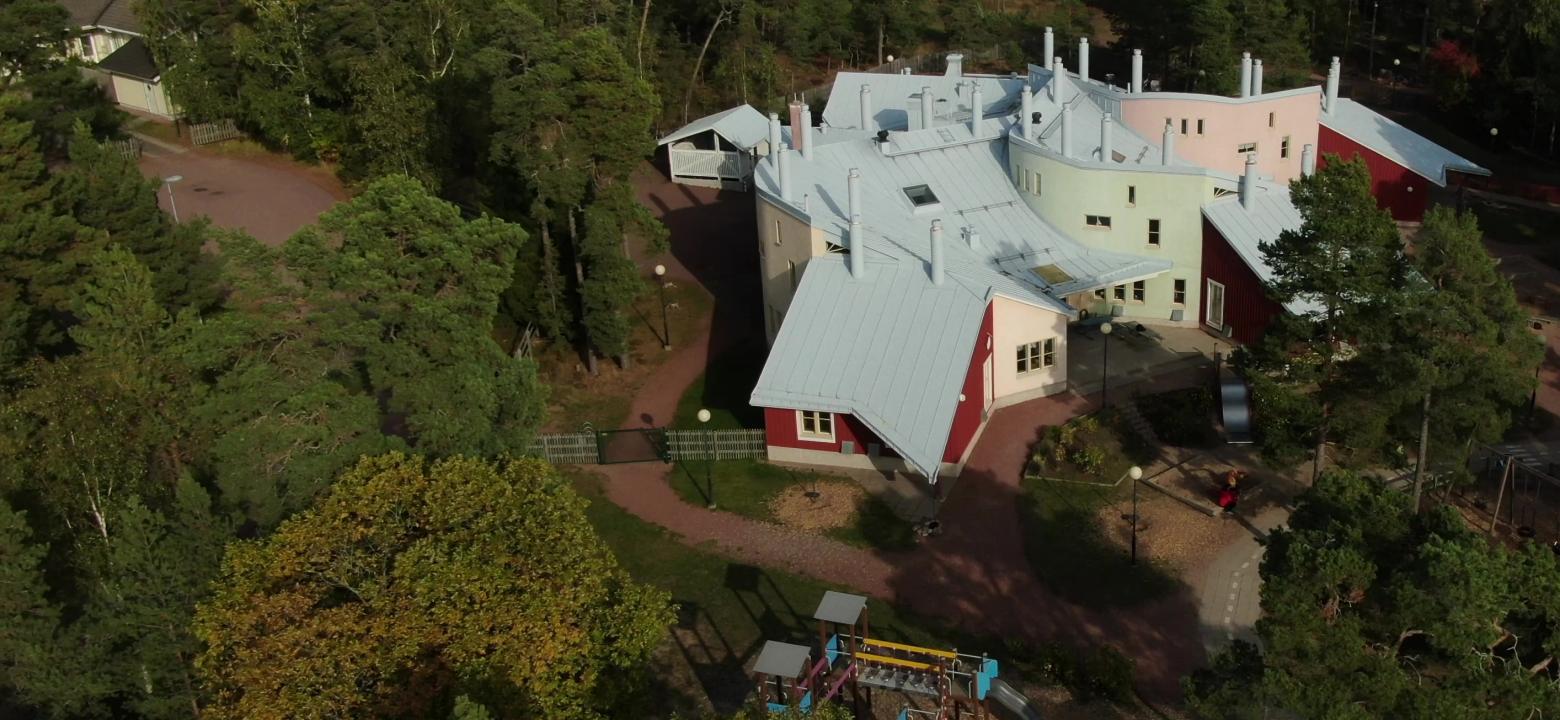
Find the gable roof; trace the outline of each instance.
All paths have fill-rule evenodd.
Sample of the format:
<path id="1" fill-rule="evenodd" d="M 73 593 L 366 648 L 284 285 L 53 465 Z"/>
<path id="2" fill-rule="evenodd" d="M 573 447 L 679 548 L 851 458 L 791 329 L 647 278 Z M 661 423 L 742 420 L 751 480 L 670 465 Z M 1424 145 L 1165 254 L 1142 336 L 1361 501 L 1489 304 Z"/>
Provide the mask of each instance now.
<path id="1" fill-rule="evenodd" d="M 986 114 L 1002 113 L 1015 102 L 1025 81 L 1022 77 L 965 74 L 957 77 L 944 75 L 915 75 L 851 72 L 837 73 L 822 115 L 823 122 L 834 128 L 860 128 L 860 90 L 863 85 L 870 87 L 874 126 L 865 130 L 907 130 L 910 126 L 909 117 L 910 97 L 919 95 L 923 87 L 930 87 L 938 107 L 934 114 L 941 121 L 968 119 L 971 89 L 967 83 L 977 83 L 981 87 Z"/>
<path id="2" fill-rule="evenodd" d="M 842 255 L 824 255 L 810 260 L 750 400 L 756 406 L 848 413 L 858 419 L 933 483 L 936 479 L 989 296 L 981 294 L 951 267 L 943 285 L 934 285 L 920 262 L 870 261 L 863 278 L 852 277 Z"/>
<path id="3" fill-rule="evenodd" d="M 60 4 L 65 7 L 70 14 L 74 24 L 79 27 L 100 27 L 118 30 L 138 35 L 144 34 L 144 27 L 132 6 L 133 0 L 59 0 Z"/>
<path id="4" fill-rule="evenodd" d="M 744 150 L 750 150 L 766 137 L 768 130 L 768 119 L 753 107 L 744 104 L 696 120 L 662 138 L 657 145 L 663 145 L 707 131 L 713 130 L 723 138 Z"/>
<path id="5" fill-rule="evenodd" d="M 1304 222 L 1287 189 L 1275 184 L 1263 182 L 1257 184 L 1249 205 L 1240 202 L 1237 194 L 1206 204 L 1203 209 L 1204 215 L 1241 259 L 1264 284 L 1273 280 L 1273 271 L 1262 256 L 1261 245 L 1275 241 L 1285 230 L 1298 231 Z M 1304 300 L 1297 299 L 1285 304 L 1285 309 L 1294 314 L 1303 314 L 1317 309 L 1314 304 Z"/>
<path id="6" fill-rule="evenodd" d="M 99 68 L 113 74 L 134 78 L 150 82 L 157 80 L 161 74 L 148 48 L 140 36 L 131 38 L 122 46 L 98 63 Z"/>
<path id="7" fill-rule="evenodd" d="M 1447 172 L 1452 171 L 1489 176 L 1490 171 L 1355 101 L 1345 98 L 1338 98 L 1337 107 L 1331 112 L 1321 112 L 1321 124 L 1443 187 L 1447 184 Z"/>

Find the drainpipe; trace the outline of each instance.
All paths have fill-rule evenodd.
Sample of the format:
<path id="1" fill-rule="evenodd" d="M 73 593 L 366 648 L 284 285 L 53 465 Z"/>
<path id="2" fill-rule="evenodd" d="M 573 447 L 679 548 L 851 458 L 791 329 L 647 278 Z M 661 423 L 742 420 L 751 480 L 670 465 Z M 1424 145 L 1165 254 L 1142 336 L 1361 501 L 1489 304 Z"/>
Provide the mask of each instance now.
<path id="1" fill-rule="evenodd" d="M 1251 95 L 1254 97 L 1262 95 L 1263 75 L 1263 61 L 1260 59 L 1255 59 L 1253 66 L 1251 84 Z"/>
<path id="2" fill-rule="evenodd" d="M 1112 162 L 1112 142 L 1113 120 L 1110 113 L 1104 113 L 1101 118 L 1100 129 L 1100 162 L 1105 163 Z"/>
<path id="3" fill-rule="evenodd" d="M 934 285 L 943 285 L 945 278 L 943 236 L 943 229 L 941 220 L 932 220 L 930 235 L 930 279 Z"/>
<path id="4" fill-rule="evenodd" d="M 860 115 L 859 122 L 861 129 L 866 130 L 872 129 L 873 121 L 872 123 L 873 114 L 871 102 L 871 90 L 869 85 L 863 84 L 860 89 L 859 98 Z"/>
<path id="5" fill-rule="evenodd" d="M 1174 150 L 1175 132 L 1173 125 L 1167 122 L 1162 135 L 1162 165 L 1168 166 L 1173 163 Z"/>
<path id="6" fill-rule="evenodd" d="M 1089 79 L 1089 44 L 1087 38 L 1080 38 L 1078 46 L 1078 73 L 1081 81 L 1086 83 Z"/>
<path id="7" fill-rule="evenodd" d="M 1315 146 L 1311 144 L 1305 144 L 1302 149 L 1301 157 L 1302 175 L 1308 177 L 1314 175 L 1316 168 L 1316 163 Z"/>
<path id="8" fill-rule="evenodd" d="M 1131 63 L 1131 84 L 1129 90 L 1132 94 L 1142 93 L 1143 77 L 1143 63 L 1141 51 L 1134 48 Z"/>
<path id="9" fill-rule="evenodd" d="M 1240 97 L 1245 98 L 1250 96 L 1250 91 L 1252 75 L 1252 61 L 1250 52 L 1243 52 L 1241 57 L 1240 76 L 1239 86 L 1240 88 Z"/>
<path id="10" fill-rule="evenodd" d="M 1047 26 L 1044 32 L 1043 48 L 1044 52 L 1043 57 L 1043 61 L 1047 70 L 1053 70 L 1054 40 L 1054 36 L 1052 27 Z"/>

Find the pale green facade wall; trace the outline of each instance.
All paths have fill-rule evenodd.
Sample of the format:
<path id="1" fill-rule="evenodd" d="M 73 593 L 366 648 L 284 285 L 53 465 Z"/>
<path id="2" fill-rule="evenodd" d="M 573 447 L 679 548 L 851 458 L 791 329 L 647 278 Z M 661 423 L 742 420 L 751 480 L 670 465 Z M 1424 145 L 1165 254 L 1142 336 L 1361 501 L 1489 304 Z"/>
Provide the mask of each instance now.
<path id="1" fill-rule="evenodd" d="M 1220 182 L 1202 172 L 1133 171 L 1128 165 L 1071 164 L 1017 141 L 1009 141 L 1009 176 L 1032 209 L 1059 230 L 1089 247 L 1170 261 L 1174 267 L 1168 272 L 1146 280 L 1144 301 L 1135 301 L 1131 286 L 1125 288 L 1126 301 L 1115 301 L 1114 288 L 1107 289 L 1104 301 L 1092 295 L 1069 297 L 1069 303 L 1095 314 L 1110 313 L 1112 304 L 1121 306 L 1123 317 L 1195 327 L 1201 290 L 1202 204 L 1213 198 L 1215 185 L 1234 187 L 1230 181 Z M 1110 229 L 1089 226 L 1086 221 L 1089 215 L 1110 217 Z M 1148 242 L 1150 219 L 1160 221 L 1159 245 Z M 1185 280 L 1185 302 L 1174 303 L 1175 279 Z M 1182 310 L 1180 321 L 1172 321 L 1174 310 Z M 1129 202 L 1129 188 L 1135 188 L 1133 202 Z"/>

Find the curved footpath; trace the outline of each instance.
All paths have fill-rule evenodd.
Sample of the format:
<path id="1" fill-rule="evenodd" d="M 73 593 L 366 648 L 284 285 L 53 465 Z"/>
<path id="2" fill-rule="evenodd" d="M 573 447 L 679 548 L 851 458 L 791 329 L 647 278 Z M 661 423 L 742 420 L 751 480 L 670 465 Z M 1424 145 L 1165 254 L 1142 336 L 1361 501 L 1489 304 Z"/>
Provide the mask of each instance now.
<path id="1" fill-rule="evenodd" d="M 1093 407 L 1088 399 L 1070 394 L 1026 403 L 996 411 L 941 514 L 946 533 L 908 552 L 892 553 L 858 548 L 823 537 L 804 534 L 729 513 L 712 511 L 683 502 L 667 483 L 668 467 L 648 464 L 601 466 L 607 498 L 643 520 L 665 527 L 691 546 L 712 543 L 722 552 L 743 561 L 810 575 L 979 634 L 1041 641 L 1058 640 L 1083 645 L 1111 644 L 1136 661 L 1139 690 L 1152 701 L 1173 701 L 1179 697 L 1179 678 L 1204 660 L 1197 610 L 1189 591 L 1127 610 L 1085 608 L 1064 600 L 1040 584 L 1027 564 L 1017 508 L 1021 470 L 1036 428 L 1062 421 Z M 702 373 L 711 348 L 708 330 L 696 342 L 682 347 L 650 378 L 634 401 L 629 415 L 649 427 L 670 422 L 682 393 Z"/>

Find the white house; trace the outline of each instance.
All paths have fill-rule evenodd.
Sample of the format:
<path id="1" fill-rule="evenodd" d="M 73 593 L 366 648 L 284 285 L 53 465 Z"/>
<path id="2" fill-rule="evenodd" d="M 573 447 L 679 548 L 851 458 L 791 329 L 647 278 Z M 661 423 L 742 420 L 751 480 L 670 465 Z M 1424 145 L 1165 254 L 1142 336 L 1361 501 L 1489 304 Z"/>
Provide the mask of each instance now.
<path id="1" fill-rule="evenodd" d="M 161 72 L 144 41 L 144 26 L 133 10 L 134 0 L 60 0 L 62 5 L 69 11 L 73 24 L 84 32 L 82 36 L 70 42 L 66 53 L 94 65 L 103 75 L 105 88 L 119 105 L 128 109 L 167 118 L 175 117 L 176 109 L 169 101 L 161 82 Z"/>

